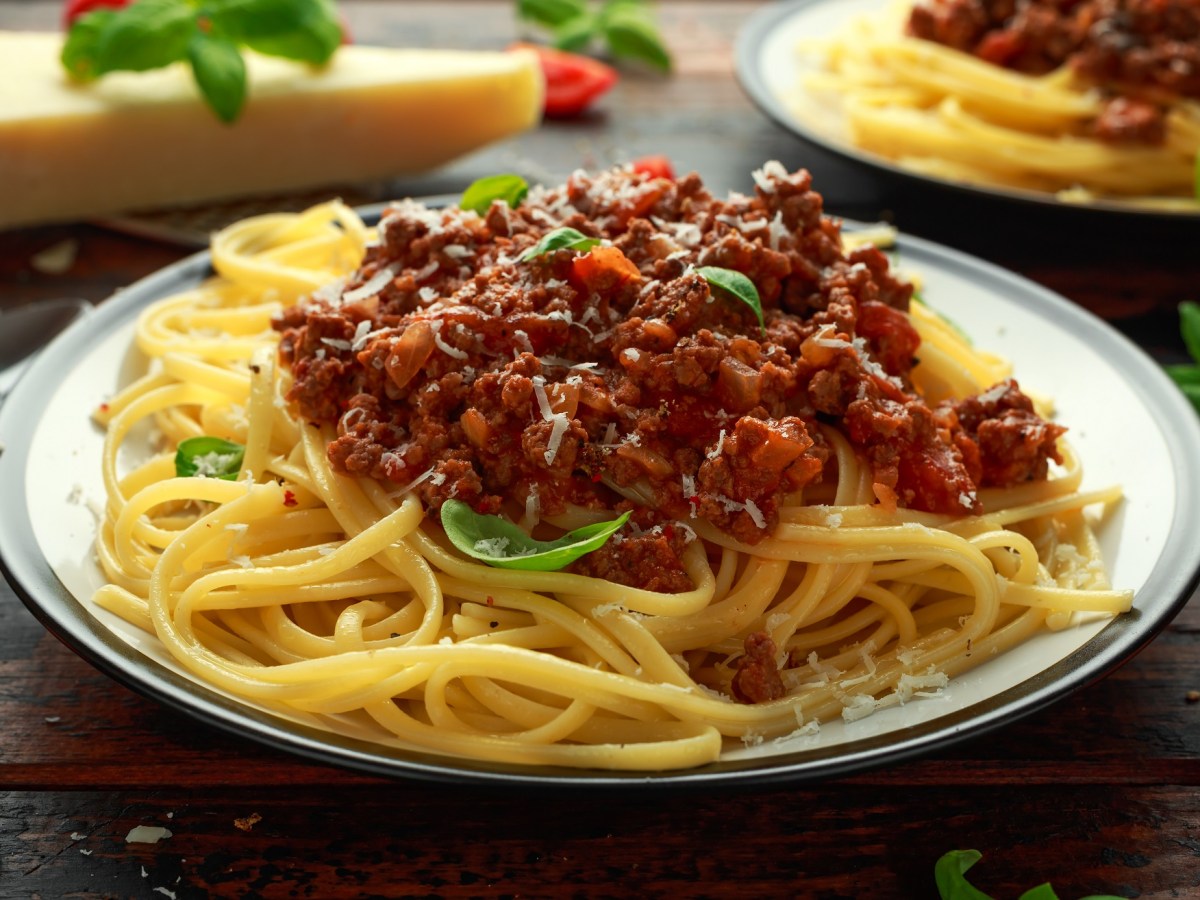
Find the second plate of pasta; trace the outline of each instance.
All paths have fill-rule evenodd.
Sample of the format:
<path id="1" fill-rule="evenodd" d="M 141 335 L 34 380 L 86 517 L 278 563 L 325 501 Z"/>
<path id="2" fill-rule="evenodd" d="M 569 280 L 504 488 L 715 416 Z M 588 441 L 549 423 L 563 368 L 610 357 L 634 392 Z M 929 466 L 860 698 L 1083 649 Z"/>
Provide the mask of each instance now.
<path id="1" fill-rule="evenodd" d="M 907 0 L 792 0 L 763 7 L 750 17 L 736 41 L 736 62 L 739 81 L 756 104 L 778 123 L 806 141 L 880 172 L 1008 200 L 1122 215 L 1192 219 L 1200 215 L 1200 200 L 1195 195 L 1195 163 L 1200 147 L 1200 99 L 1182 97 L 1167 104 L 1163 132 L 1152 140 L 1098 140 L 1092 135 L 1109 97 L 1075 77 L 1066 65 L 1048 73 L 1028 76 L 929 40 L 918 40 L 905 32 L 914 3 Z"/>

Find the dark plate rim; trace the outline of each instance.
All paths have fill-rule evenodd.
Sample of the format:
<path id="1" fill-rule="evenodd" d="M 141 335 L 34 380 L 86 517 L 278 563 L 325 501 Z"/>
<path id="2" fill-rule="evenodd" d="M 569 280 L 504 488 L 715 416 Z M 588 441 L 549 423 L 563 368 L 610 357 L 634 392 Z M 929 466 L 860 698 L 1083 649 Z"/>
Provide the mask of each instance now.
<path id="1" fill-rule="evenodd" d="M 749 15 L 737 34 L 734 44 L 734 71 L 743 90 L 756 106 L 778 125 L 801 140 L 845 161 L 865 167 L 913 186 L 927 187 L 932 185 L 953 193 L 993 200 L 1037 206 L 1064 212 L 1085 215 L 1093 213 L 1106 217 L 1127 218 L 1142 222 L 1200 223 L 1200 211 L 1144 208 L 1112 201 L 1066 202 L 1046 193 L 1020 188 L 1006 188 L 981 185 L 910 171 L 886 159 L 859 149 L 848 143 L 833 140 L 806 127 L 793 116 L 770 88 L 760 64 L 762 49 L 774 32 L 796 15 L 813 7 L 831 6 L 839 0 L 780 0 L 757 9 Z"/>
<path id="2" fill-rule="evenodd" d="M 912 759 L 982 735 L 1041 710 L 1107 674 L 1135 654 L 1170 622 L 1200 582 L 1200 545 L 1186 538 L 1200 527 L 1200 508 L 1186 502 L 1200 494 L 1200 424 L 1189 405 L 1152 359 L 1119 332 L 1056 294 L 991 264 L 927 241 L 901 235 L 897 243 L 909 266 L 927 269 L 937 267 L 991 283 L 1007 300 L 1067 324 L 1107 357 L 1119 360 L 1127 379 L 1138 387 L 1142 402 L 1162 426 L 1175 477 L 1175 519 L 1159 558 L 1137 596 L 1135 611 L 1113 620 L 1090 641 L 1047 670 L 986 700 L 899 731 L 819 749 L 753 760 L 726 760 L 683 772 L 633 773 L 483 763 L 409 750 L 398 751 L 286 721 L 219 695 L 141 655 L 89 614 L 57 578 L 34 538 L 25 486 L 34 426 L 75 360 L 91 343 L 128 323 L 151 301 L 195 283 L 212 272 L 207 251 L 188 257 L 122 290 L 61 334 L 37 358 L 0 409 L 0 433 L 7 445 L 0 454 L 0 494 L 6 498 L 6 513 L 0 520 L 0 567 L 19 598 L 52 634 L 93 666 L 133 690 L 220 730 L 314 761 L 377 775 L 434 782 L 555 787 L 685 787 L 796 783 L 837 777 Z"/>

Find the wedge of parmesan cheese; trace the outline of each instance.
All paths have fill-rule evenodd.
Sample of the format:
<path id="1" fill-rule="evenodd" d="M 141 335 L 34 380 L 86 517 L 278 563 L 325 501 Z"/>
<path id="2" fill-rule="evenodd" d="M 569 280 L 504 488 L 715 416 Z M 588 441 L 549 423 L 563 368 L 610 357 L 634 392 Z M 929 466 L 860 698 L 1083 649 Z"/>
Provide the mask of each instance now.
<path id="1" fill-rule="evenodd" d="M 462 154 L 536 125 L 541 115 L 543 84 L 537 60 L 528 52 L 480 52 L 394 49 L 360 46 L 342 46 L 328 66 L 321 69 L 246 52 L 250 96 L 241 116 L 233 125 L 222 124 L 201 101 L 188 69 L 181 64 L 152 72 L 115 72 L 85 86 L 71 83 L 59 61 L 61 34 L 0 31 L 0 228 L 100 216 L 117 212 L 391 177 L 432 169 Z"/>

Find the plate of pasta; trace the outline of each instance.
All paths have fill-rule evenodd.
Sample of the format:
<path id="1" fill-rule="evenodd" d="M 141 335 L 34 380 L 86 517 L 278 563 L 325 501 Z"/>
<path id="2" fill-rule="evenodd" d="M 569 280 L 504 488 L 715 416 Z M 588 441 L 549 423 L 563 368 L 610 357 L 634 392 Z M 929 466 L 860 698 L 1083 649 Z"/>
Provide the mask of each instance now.
<path id="1" fill-rule="evenodd" d="M 15 590 L 53 633 L 113 678 L 208 723 L 293 753 L 371 772 L 428 779 L 574 784 L 710 782 L 828 777 L 933 751 L 1047 706 L 1114 668 L 1162 629 L 1195 588 L 1200 552 L 1194 542 L 1200 430 L 1188 406 L 1151 360 L 1103 322 L 1023 279 L 938 245 L 826 217 L 809 175 L 770 162 L 754 173 L 755 195 L 711 196 L 697 176 L 659 178 L 624 167 L 533 188 L 508 175 L 471 188 L 458 206 L 407 200 L 361 213 L 337 203 L 242 221 L 215 234 L 212 248 L 126 289 L 54 341 L 0 410 L 0 486 L 9 509 L 0 528 L 0 559 Z"/>
<path id="2" fill-rule="evenodd" d="M 803 140 L 882 173 L 992 197 L 1117 214 L 1190 219 L 1200 214 L 1196 169 L 1200 158 L 1200 8 L 1190 1 L 1151 5 L 1083 3 L 1066 7 L 1041 0 L 1009 7 L 952 0 L 794 0 L 765 6 L 750 17 L 737 39 L 736 60 L 739 82 L 761 110 Z"/>

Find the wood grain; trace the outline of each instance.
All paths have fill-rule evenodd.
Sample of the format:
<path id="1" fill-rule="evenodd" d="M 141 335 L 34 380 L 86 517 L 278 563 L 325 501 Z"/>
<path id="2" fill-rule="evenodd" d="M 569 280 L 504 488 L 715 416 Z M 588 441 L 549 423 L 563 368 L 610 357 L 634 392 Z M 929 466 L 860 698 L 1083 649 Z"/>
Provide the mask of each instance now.
<path id="1" fill-rule="evenodd" d="M 1112 675 L 1028 719 L 924 757 L 824 783 L 696 791 L 634 789 L 547 792 L 393 781 L 303 760 L 192 721 L 111 681 L 48 635 L 5 585 L 0 590 L 0 897 L 514 897 L 518 896 L 932 898 L 934 860 L 949 848 L 974 847 L 985 853 L 971 881 L 1002 899 L 1049 878 L 1064 899 L 1098 891 L 1140 898 L 1200 897 L 1200 703 L 1188 699 L 1200 686 L 1200 601 L 1193 600 L 1159 638 Z M 477 176 L 505 169 L 547 179 L 649 153 L 667 153 L 681 169 L 697 169 L 716 192 L 751 189 L 749 172 L 768 158 L 813 169 L 830 211 L 859 219 L 883 219 L 1019 272 L 1104 316 L 1163 361 L 1182 357 L 1174 306 L 1200 296 L 1200 228 L 1059 215 L 886 183 L 799 142 L 756 111 L 731 75 L 732 36 L 756 2 L 665 2 L 659 7 L 681 65 L 673 78 L 630 74 L 597 112 L 577 121 L 554 123 L 451 164 L 428 176 L 378 185 L 332 186 L 328 191 L 360 199 L 456 191 Z M 92 225 L 50 226 L 0 234 L 0 309 L 55 296 L 80 296 L 96 302 L 192 250 Z M 506 1 L 357 0 L 343 5 L 358 38 L 392 45 L 498 47 L 521 35 Z M 41 0 L 0 0 L 0 28 L 54 27 L 58 5 Z M 35 255 L 67 241 L 74 260 L 63 272 L 38 271 Z M 140 824 L 168 827 L 173 836 L 156 844 L 126 843 L 130 829 Z M 168 217 L 194 229 L 216 213 L 204 208 Z"/>

